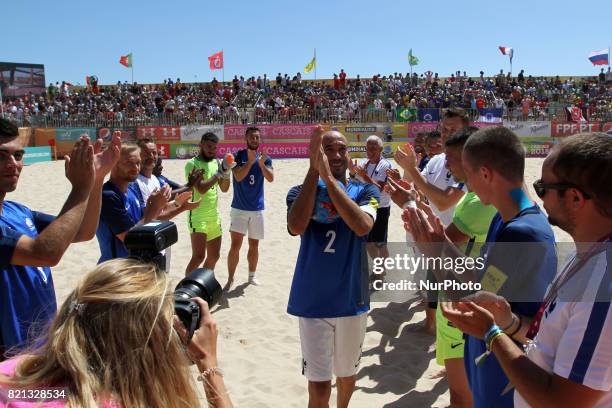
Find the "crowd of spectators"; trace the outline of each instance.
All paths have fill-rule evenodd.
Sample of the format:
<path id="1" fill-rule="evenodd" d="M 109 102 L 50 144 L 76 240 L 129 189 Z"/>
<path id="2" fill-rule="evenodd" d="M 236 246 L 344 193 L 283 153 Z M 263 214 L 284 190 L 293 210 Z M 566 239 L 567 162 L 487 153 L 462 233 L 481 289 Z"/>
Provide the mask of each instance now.
<path id="1" fill-rule="evenodd" d="M 5 98 L 3 109 L 10 117 L 36 125 L 41 123 L 92 124 L 110 122 L 142 124 L 182 123 L 301 122 L 351 121 L 359 122 L 396 120 L 396 112 L 404 108 L 434 108 L 461 107 L 476 113 L 481 108 L 503 108 L 505 119 L 521 120 L 558 119 L 564 108 L 572 105 L 581 108 L 587 120 L 612 120 L 612 73 L 609 68 L 594 77 L 567 78 L 526 76 L 523 70 L 516 76 L 501 71 L 495 76 L 486 76 L 482 70 L 478 77 L 469 77 L 465 71 L 457 71 L 445 79 L 431 71 L 409 74 L 394 73 L 386 76 L 376 75 L 371 78 L 348 78 L 343 69 L 330 80 L 304 80 L 299 72 L 294 77 L 280 73 L 273 79 L 266 75 L 246 78 L 236 76 L 225 84 L 215 79 L 206 83 L 184 83 L 179 79 L 168 79 L 159 84 L 118 83 L 111 86 L 99 86 L 95 80 L 86 87 L 75 87 L 66 82 L 50 84 L 44 96 L 30 95 L 18 98 Z"/>

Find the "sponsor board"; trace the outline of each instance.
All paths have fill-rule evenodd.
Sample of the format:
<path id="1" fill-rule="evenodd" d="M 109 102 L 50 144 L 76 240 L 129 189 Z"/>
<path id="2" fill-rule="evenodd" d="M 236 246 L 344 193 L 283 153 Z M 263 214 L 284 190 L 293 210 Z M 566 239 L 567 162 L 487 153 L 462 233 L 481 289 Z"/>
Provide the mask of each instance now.
<path id="1" fill-rule="evenodd" d="M 159 143 L 157 144 L 156 144 L 159 157 L 163 159 L 169 159 L 170 157 L 170 144 Z"/>
<path id="2" fill-rule="evenodd" d="M 87 135 L 92 140 L 96 140 L 96 128 L 55 128 L 55 138 L 57 142 L 75 142 L 79 140 L 81 135 Z"/>
<path id="3" fill-rule="evenodd" d="M 310 139 L 312 132 L 316 125 L 314 124 L 280 124 L 276 125 L 257 125 L 260 131 L 262 141 L 281 140 L 288 140 L 297 139 L 306 140 Z M 246 130 L 249 125 L 224 125 L 224 140 L 233 141 L 244 140 Z"/>
<path id="4" fill-rule="evenodd" d="M 408 130 L 408 136 L 413 139 L 415 138 L 417 134 L 422 133 L 428 133 L 434 131 L 438 129 L 439 122 L 414 122 L 407 124 Z"/>
<path id="5" fill-rule="evenodd" d="M 259 149 L 265 149 L 272 158 L 309 158 L 309 144 L 306 142 L 281 142 L 279 143 L 262 143 Z M 199 154 L 200 148 L 198 144 L 179 143 L 169 145 L 170 158 L 183 159 L 187 159 L 195 156 Z M 244 143 L 221 142 L 217 144 L 217 157 L 221 158 L 228 153 L 234 153 L 238 150 L 246 148 Z"/>
<path id="6" fill-rule="evenodd" d="M 119 132 L 122 142 L 135 142 L 137 139 L 137 127 L 124 127 L 120 128 L 108 127 L 97 128 L 97 137 L 103 139 L 104 142 L 110 142 L 112 138 L 113 132 Z"/>
<path id="7" fill-rule="evenodd" d="M 201 138 L 204 133 L 211 132 L 215 134 L 220 140 L 224 140 L 224 125 L 189 125 L 185 126 L 180 126 L 180 141 L 191 141 L 200 142 Z"/>
<path id="8" fill-rule="evenodd" d="M 553 121 L 551 135 L 554 137 L 564 137 L 580 133 L 586 133 L 599 132 L 601 129 L 601 124 L 598 122 L 584 122 L 580 123 L 570 122 L 561 122 Z M 608 124 L 604 124 L 604 127 Z"/>
<path id="9" fill-rule="evenodd" d="M 137 128 L 137 139 L 149 138 L 155 141 L 180 141 L 180 127 L 158 126 L 141 126 Z"/>
<path id="10" fill-rule="evenodd" d="M 352 158 L 366 158 L 366 142 L 350 142 L 348 148 L 349 153 Z M 392 158 L 395 152 L 399 146 L 405 144 L 405 142 L 384 142 L 382 156 L 386 158 Z"/>
<path id="11" fill-rule="evenodd" d="M 547 121 L 507 121 L 503 123 L 503 126 L 509 129 L 514 132 L 517 136 L 521 137 L 531 137 L 538 136 L 551 137 L 551 122 Z"/>
<path id="12" fill-rule="evenodd" d="M 325 125 L 326 130 L 333 130 L 338 131 L 343 134 L 347 138 L 349 142 L 353 141 L 360 142 L 365 141 L 369 135 L 377 135 L 384 141 L 391 139 L 392 140 L 407 140 L 408 136 L 408 129 L 406 123 L 399 124 L 397 123 L 373 123 L 369 124 L 361 124 L 339 125 L 334 124 L 330 125 Z"/>
<path id="13" fill-rule="evenodd" d="M 41 146 L 39 147 L 24 147 L 25 153 L 23 157 L 23 161 L 24 165 L 30 165 L 34 163 L 50 161 L 52 160 L 51 146 Z"/>
<path id="14" fill-rule="evenodd" d="M 546 157 L 552 148 L 558 141 L 553 138 L 545 137 L 521 137 L 521 141 L 526 151 L 526 158 L 538 158 Z"/>

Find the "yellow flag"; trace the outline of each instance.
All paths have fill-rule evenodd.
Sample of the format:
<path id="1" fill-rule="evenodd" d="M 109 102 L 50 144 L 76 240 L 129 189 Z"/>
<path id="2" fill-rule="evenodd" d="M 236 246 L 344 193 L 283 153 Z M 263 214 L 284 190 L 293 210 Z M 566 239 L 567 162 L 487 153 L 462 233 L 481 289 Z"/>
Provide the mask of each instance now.
<path id="1" fill-rule="evenodd" d="M 314 69 L 316 65 L 316 57 L 313 57 L 312 61 L 309 64 L 305 66 L 304 71 L 306 73 L 308 73 Z"/>

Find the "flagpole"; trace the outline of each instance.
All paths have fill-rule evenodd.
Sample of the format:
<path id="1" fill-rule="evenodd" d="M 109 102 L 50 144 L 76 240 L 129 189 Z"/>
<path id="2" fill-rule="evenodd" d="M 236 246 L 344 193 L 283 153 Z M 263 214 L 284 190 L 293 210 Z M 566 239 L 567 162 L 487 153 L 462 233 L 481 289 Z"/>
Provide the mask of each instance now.
<path id="1" fill-rule="evenodd" d="M 0 117 L 3 118 L 4 118 L 3 100 L 2 95 L 2 88 L 0 85 Z"/>
<path id="2" fill-rule="evenodd" d="M 316 48 L 314 48 L 314 58 L 315 62 L 314 71 L 314 78 L 316 82 L 317 76 L 317 69 L 316 52 Z"/>
<path id="3" fill-rule="evenodd" d="M 225 86 L 224 81 L 225 83 L 224 78 L 224 74 L 225 60 L 223 52 L 223 50 L 222 48 L 221 54 L 223 57 L 222 74 L 222 78 L 223 86 Z"/>

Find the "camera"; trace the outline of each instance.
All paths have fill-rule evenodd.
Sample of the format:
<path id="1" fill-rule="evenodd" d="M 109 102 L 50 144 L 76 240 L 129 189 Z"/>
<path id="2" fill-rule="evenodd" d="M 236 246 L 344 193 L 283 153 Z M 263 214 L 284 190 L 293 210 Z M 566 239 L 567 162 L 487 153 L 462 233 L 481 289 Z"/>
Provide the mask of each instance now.
<path id="1" fill-rule="evenodd" d="M 153 263 L 161 270 L 166 270 L 166 258 L 162 251 L 174 244 L 178 241 L 178 233 L 175 223 L 168 221 L 153 221 L 146 224 L 137 226 L 130 230 L 127 234 L 124 240 L 124 244 L 129 252 L 129 257 L 141 260 L 147 263 Z"/>
<path id="2" fill-rule="evenodd" d="M 177 284 L 174 294 L 174 300 L 175 312 L 187 330 L 189 340 L 200 325 L 200 306 L 192 298 L 199 297 L 206 301 L 211 308 L 219 302 L 222 292 L 221 286 L 216 279 L 211 269 L 197 268 Z M 178 241 L 178 233 L 176 225 L 169 221 L 154 221 L 137 227 L 129 231 L 125 238 L 124 243 L 129 252 L 129 257 L 149 263 L 153 263 L 161 270 L 166 270 L 166 264 L 165 255 L 161 252 Z"/>

